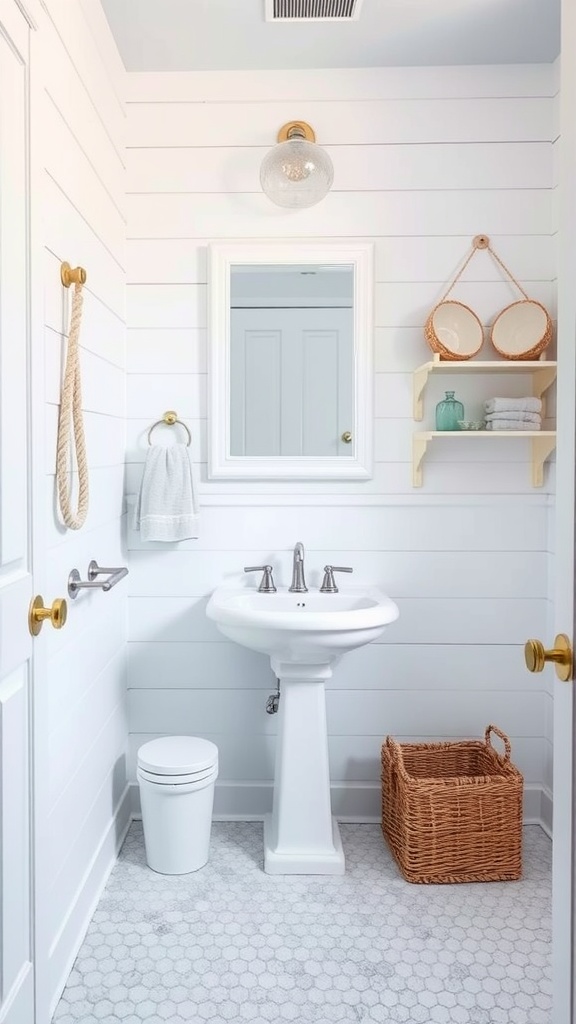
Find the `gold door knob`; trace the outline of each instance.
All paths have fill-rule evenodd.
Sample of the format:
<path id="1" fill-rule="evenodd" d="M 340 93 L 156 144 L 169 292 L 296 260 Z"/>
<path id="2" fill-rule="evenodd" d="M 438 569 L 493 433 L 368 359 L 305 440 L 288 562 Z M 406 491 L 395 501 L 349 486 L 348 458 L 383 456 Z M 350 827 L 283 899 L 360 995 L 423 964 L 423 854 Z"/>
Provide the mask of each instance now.
<path id="1" fill-rule="evenodd" d="M 573 665 L 573 656 L 570 641 L 566 634 L 558 634 L 555 639 L 555 647 L 548 651 L 539 640 L 529 639 L 525 645 L 525 661 L 529 672 L 542 672 L 546 662 L 555 663 L 555 670 L 559 680 L 566 681 L 572 679 Z"/>
<path id="2" fill-rule="evenodd" d="M 38 595 L 30 603 L 28 619 L 29 631 L 33 636 L 37 636 L 41 631 L 44 621 L 49 619 L 52 626 L 56 629 L 61 629 L 65 624 L 67 617 L 67 605 L 66 600 L 62 598 L 58 598 L 54 600 L 51 607 L 44 607 L 42 596 Z"/>
<path id="3" fill-rule="evenodd" d="M 349 444 L 352 440 L 352 433 L 349 431 L 345 431 L 341 436 L 341 440 L 345 443 Z"/>

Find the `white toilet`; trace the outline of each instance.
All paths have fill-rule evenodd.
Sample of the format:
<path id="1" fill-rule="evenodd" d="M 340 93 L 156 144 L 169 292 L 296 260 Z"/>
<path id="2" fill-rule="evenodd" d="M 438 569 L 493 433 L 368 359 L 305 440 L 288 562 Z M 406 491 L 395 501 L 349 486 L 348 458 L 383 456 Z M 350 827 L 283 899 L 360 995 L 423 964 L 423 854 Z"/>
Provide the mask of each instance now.
<path id="1" fill-rule="evenodd" d="M 218 775 L 218 749 L 214 743 L 201 738 L 186 736 L 169 736 L 150 741 L 138 749 L 137 774 L 139 786 L 147 863 L 152 870 L 165 874 L 182 874 L 196 871 L 208 861 L 215 782 Z"/>

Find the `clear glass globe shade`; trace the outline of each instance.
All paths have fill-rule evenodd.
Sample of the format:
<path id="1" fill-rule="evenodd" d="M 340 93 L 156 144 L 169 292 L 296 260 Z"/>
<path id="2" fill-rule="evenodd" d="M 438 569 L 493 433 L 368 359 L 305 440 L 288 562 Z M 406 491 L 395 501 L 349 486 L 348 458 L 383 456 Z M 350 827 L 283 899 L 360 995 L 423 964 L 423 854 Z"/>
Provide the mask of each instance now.
<path id="1" fill-rule="evenodd" d="M 267 154 L 262 163 L 260 173 L 261 186 L 265 194 L 277 205 L 292 208 L 307 208 L 319 202 L 327 193 L 332 185 L 334 173 L 331 159 L 322 148 L 301 138 L 293 138 L 278 144 Z"/>

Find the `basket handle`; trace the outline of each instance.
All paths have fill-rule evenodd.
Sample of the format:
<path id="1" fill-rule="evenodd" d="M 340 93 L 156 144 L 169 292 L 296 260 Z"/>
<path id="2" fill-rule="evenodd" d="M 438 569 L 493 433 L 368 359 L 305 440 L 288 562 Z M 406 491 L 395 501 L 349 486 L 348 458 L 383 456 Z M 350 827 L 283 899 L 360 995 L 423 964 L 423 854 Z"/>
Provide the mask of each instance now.
<path id="1" fill-rule="evenodd" d="M 385 743 L 396 769 L 404 780 L 405 781 L 409 781 L 409 777 L 406 772 L 403 762 L 400 745 L 398 743 L 392 736 L 387 735 Z"/>
<path id="2" fill-rule="evenodd" d="M 489 733 L 493 732 L 503 741 L 505 749 L 504 756 L 495 750 L 498 756 L 507 762 L 510 761 L 511 755 L 511 746 L 510 741 L 507 735 L 494 725 L 492 723 L 486 727 L 485 734 L 485 742 L 487 746 L 491 746 L 494 750 Z"/>

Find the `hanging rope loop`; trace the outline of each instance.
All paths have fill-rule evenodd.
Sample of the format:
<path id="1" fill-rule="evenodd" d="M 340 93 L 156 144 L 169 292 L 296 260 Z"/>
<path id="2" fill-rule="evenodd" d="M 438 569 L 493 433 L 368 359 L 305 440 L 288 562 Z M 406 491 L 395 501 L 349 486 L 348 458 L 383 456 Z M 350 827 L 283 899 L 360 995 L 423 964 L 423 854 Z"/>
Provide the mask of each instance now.
<path id="1" fill-rule="evenodd" d="M 65 372 L 62 388 L 57 443 L 57 483 L 59 507 L 63 523 L 70 529 L 80 529 L 86 520 L 89 504 L 89 484 L 82 407 L 81 382 L 79 352 L 79 339 L 83 300 L 81 283 L 77 282 L 74 286 Z M 70 476 L 71 425 L 73 429 L 74 451 L 79 480 L 77 510 L 73 511 L 71 503 L 72 482 Z"/>

